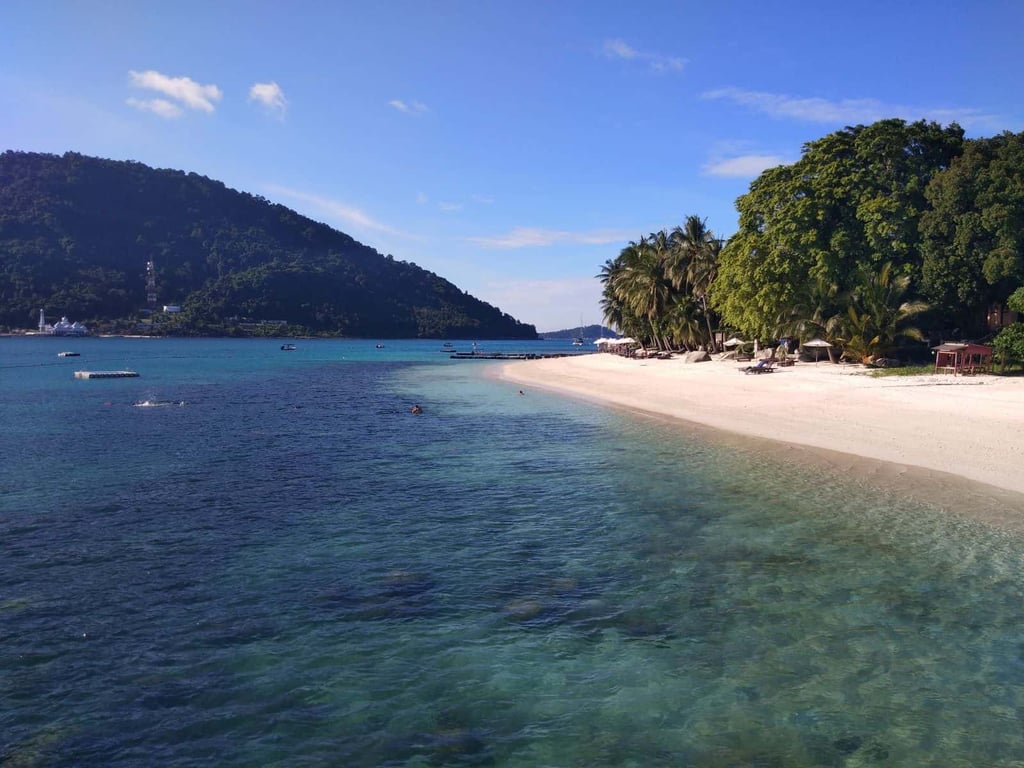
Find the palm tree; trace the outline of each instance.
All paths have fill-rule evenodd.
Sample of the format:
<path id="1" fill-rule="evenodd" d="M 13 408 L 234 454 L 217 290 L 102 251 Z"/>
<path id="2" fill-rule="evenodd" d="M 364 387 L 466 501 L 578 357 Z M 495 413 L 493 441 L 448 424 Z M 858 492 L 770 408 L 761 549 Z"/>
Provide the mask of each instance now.
<path id="1" fill-rule="evenodd" d="M 616 289 L 635 318 L 642 321 L 646 327 L 642 341 L 662 349 L 667 347 L 662 326 L 662 319 L 671 295 L 670 285 L 664 276 L 661 254 L 648 238 L 642 238 L 639 242 L 630 244 L 631 253 L 626 266 L 616 282 Z"/>
<path id="2" fill-rule="evenodd" d="M 675 294 L 671 299 L 666 310 L 665 323 L 667 331 L 673 339 L 674 347 L 682 347 L 688 351 L 697 348 L 703 341 L 703 331 L 701 321 L 701 309 L 693 296 L 682 294 Z"/>
<path id="3" fill-rule="evenodd" d="M 809 337 L 819 337 L 829 340 L 835 339 L 840 333 L 844 317 L 843 310 L 848 304 L 849 296 L 841 292 L 836 283 L 824 277 L 818 276 L 801 287 L 793 305 L 781 313 L 776 319 L 776 336 L 794 337 L 803 340 Z M 834 362 L 836 357 L 833 348 L 829 348 L 829 357 Z"/>
<path id="4" fill-rule="evenodd" d="M 709 307 L 709 291 L 717 272 L 718 257 L 721 250 L 721 242 L 706 225 L 706 220 L 694 215 L 689 215 L 682 227 L 677 227 L 673 230 L 671 238 L 676 254 L 670 274 L 673 279 L 673 284 L 694 298 L 701 309 L 707 330 L 707 343 L 714 352 L 714 336 L 712 324 L 712 314 Z"/>
<path id="5" fill-rule="evenodd" d="M 893 264 L 887 261 L 876 274 L 865 268 L 859 272 L 859 283 L 852 293 L 852 300 L 842 321 L 843 331 L 844 355 L 851 355 L 864 362 L 869 362 L 878 357 L 883 357 L 895 347 L 899 337 L 923 341 L 924 335 L 917 327 L 910 325 L 910 320 L 930 308 L 924 301 L 904 301 L 903 298 L 910 286 L 910 278 L 906 275 L 893 276 Z"/>
<path id="6" fill-rule="evenodd" d="M 712 316 L 708 294 L 716 273 L 721 244 L 706 227 L 705 220 L 690 215 L 683 227 L 678 227 L 670 233 L 664 230 L 652 233 L 628 244 L 614 260 L 606 261 L 597 277 L 603 284 L 601 304 L 606 320 L 625 332 L 661 349 L 669 348 L 675 343 L 690 348 L 704 343 L 713 348 Z"/>
<path id="7" fill-rule="evenodd" d="M 598 277 L 604 284 L 602 306 L 606 319 L 628 334 L 636 337 L 643 343 L 663 347 L 662 316 L 670 296 L 670 287 L 664 278 L 660 254 L 647 237 L 641 237 L 639 241 L 630 242 L 613 262 L 607 261 Z"/>

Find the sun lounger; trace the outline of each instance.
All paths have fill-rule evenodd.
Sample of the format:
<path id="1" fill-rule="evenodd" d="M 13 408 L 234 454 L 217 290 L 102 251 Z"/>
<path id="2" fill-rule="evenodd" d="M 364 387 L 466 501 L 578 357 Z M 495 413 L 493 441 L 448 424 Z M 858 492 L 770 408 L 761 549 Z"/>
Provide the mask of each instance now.
<path id="1" fill-rule="evenodd" d="M 741 369 L 745 374 L 756 373 L 754 374 L 769 373 L 773 371 L 775 364 L 775 360 L 761 359 L 756 365 L 750 366 Z"/>

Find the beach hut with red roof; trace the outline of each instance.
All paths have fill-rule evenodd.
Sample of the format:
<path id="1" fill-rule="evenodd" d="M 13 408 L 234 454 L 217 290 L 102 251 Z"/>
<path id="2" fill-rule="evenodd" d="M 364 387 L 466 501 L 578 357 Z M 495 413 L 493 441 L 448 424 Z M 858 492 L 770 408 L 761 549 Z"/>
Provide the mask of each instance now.
<path id="1" fill-rule="evenodd" d="M 935 373 L 969 374 L 990 372 L 993 348 L 989 346 L 972 343 L 944 343 L 932 348 L 935 353 Z"/>

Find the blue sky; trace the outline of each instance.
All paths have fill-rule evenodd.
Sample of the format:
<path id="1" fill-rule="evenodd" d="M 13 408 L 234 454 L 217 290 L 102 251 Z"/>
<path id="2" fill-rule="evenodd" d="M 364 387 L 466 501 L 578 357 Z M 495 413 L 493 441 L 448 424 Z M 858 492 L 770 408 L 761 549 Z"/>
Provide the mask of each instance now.
<path id="1" fill-rule="evenodd" d="M 802 144 L 845 126 L 891 117 L 959 122 L 971 137 L 1024 129 L 1024 2 L 857 2 L 726 2 L 478 1 L 198 2 L 4 0 L 0 5 L 0 148 L 59 153 L 70 151 L 195 172 L 293 208 L 395 258 L 415 262 L 542 331 L 600 322 L 598 269 L 630 241 L 698 214 L 722 237 L 736 229 L 735 200 L 763 168 L 798 159 Z"/>

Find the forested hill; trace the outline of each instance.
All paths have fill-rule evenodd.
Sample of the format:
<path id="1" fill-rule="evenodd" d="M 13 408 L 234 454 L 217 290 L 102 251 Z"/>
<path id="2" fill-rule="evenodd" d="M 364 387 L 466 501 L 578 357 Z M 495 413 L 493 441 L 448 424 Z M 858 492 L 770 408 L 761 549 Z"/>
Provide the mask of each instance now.
<path id="1" fill-rule="evenodd" d="M 182 314 L 161 318 L 153 327 L 164 332 L 226 334 L 265 320 L 287 320 L 289 331 L 358 337 L 536 338 L 536 329 L 467 294 L 447 280 L 415 265 L 386 256 L 342 233 L 263 198 L 238 191 L 200 175 L 66 153 L 62 156 L 9 151 L 0 154 L 0 325 L 14 329 L 35 327 L 41 307 L 51 319 L 61 315 L 114 330 L 133 327 L 147 306 L 146 263 L 154 260 L 158 305 L 181 304 Z"/>

